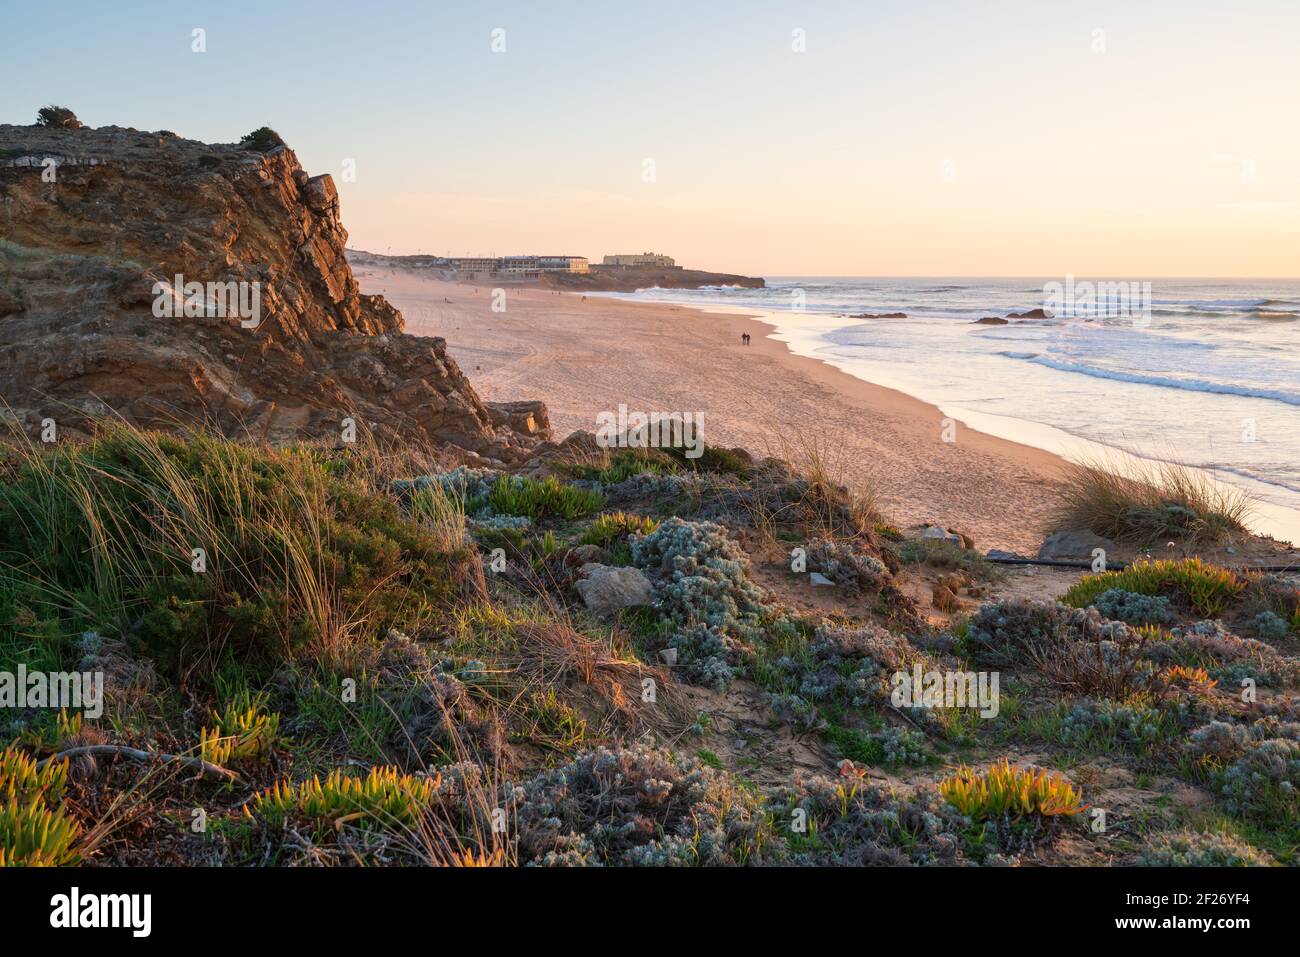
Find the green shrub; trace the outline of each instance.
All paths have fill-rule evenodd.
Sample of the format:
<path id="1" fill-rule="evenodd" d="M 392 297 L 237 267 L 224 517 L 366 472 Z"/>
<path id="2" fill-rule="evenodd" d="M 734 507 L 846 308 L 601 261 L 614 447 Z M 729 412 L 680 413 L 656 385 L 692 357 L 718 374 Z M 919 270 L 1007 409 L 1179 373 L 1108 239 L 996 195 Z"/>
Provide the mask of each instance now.
<path id="1" fill-rule="evenodd" d="M 754 467 L 750 461 L 736 452 L 726 448 L 705 444 L 699 456 L 693 458 L 687 456 L 685 448 L 673 447 L 661 449 L 682 467 L 698 471 L 724 472 L 742 476 L 748 475 Z"/>
<path id="2" fill-rule="evenodd" d="M 1105 592 L 1115 589 L 1147 596 L 1169 595 L 1177 597 L 1204 616 L 1213 617 L 1225 611 L 1246 588 L 1247 582 L 1233 571 L 1204 562 L 1198 558 L 1177 560 L 1159 560 L 1135 563 L 1122 570 L 1086 576 L 1066 592 L 1062 599 L 1065 604 L 1079 608 L 1094 605 Z"/>
<path id="3" fill-rule="evenodd" d="M 552 518 L 573 519 L 598 510 L 604 503 L 604 497 L 598 492 L 564 484 L 552 476 L 541 479 L 519 476 L 500 476 L 488 497 L 487 504 L 496 514 L 527 517 L 533 519 Z"/>
<path id="4" fill-rule="evenodd" d="M 900 561 L 906 564 L 924 564 L 936 568 L 965 570 L 981 578 L 995 578 L 1001 574 L 995 565 L 987 560 L 977 549 L 965 547 L 960 543 L 946 539 L 910 539 L 899 543 L 896 550 Z"/>
<path id="5" fill-rule="evenodd" d="M 478 566 L 470 546 L 450 549 L 437 531 L 402 516 L 395 501 L 356 475 L 335 474 L 314 450 L 255 448 L 202 433 L 177 437 L 110 424 L 92 441 L 47 449 L 21 445 L 0 479 L 0 610 L 14 645 L 40 644 L 66 654 L 72 639 L 87 631 L 123 638 L 174 677 L 189 663 L 216 664 L 215 648 L 250 663 L 275 661 L 309 647 L 321 655 L 339 652 L 360 628 L 376 635 L 429 618 L 459 594 Z"/>
<path id="6" fill-rule="evenodd" d="M 252 693 L 245 687 L 235 692 L 220 711 L 212 712 L 209 727 L 202 729 L 200 753 L 203 759 L 219 766 L 225 766 L 232 762 L 256 760 L 268 754 L 274 746 L 279 735 L 280 714 L 266 711 L 267 696 L 263 693 Z"/>
<path id="7" fill-rule="evenodd" d="M 67 782 L 68 762 L 50 763 L 38 769 L 35 761 L 14 746 L 0 752 L 0 866 L 64 866 L 78 863 L 80 855 L 73 846 L 80 833 L 80 826 L 65 814 L 62 801 Z"/>
<path id="8" fill-rule="evenodd" d="M 339 770 L 333 771 L 322 782 L 317 776 L 299 784 L 279 783 L 255 797 L 245 813 L 273 827 L 281 827 L 297 822 L 305 822 L 319 834 L 332 833 L 343 818 L 361 828 L 398 829 L 415 827 L 437 794 L 437 781 L 405 774 L 392 767 L 376 767 L 363 776 L 350 776 Z"/>
<path id="9" fill-rule="evenodd" d="M 580 544 L 592 544 L 607 548 L 613 542 L 630 534 L 650 535 L 658 526 L 659 522 L 652 518 L 619 511 L 598 516 L 580 538 Z"/>
<path id="10" fill-rule="evenodd" d="M 264 126 L 253 131 L 243 137 L 239 144 L 240 148 L 264 153 L 286 145 L 281 136 L 270 128 Z"/>
<path id="11" fill-rule="evenodd" d="M 1135 862 L 1138 866 L 1159 867 L 1228 867 L 1273 866 L 1274 862 L 1268 853 L 1257 849 L 1230 834 L 1210 832 L 1206 833 L 1186 830 L 1180 832 L 1157 835 L 1141 853 Z"/>
<path id="12" fill-rule="evenodd" d="M 83 125 L 70 109 L 60 106 L 47 106 L 38 109 L 38 117 L 36 125 L 49 128 L 72 129 L 80 129 Z"/>
<path id="13" fill-rule="evenodd" d="M 598 482 L 604 485 L 616 485 L 639 474 L 649 473 L 659 475 L 672 474 L 680 469 L 674 458 L 656 449 L 619 449 L 607 455 L 606 460 L 600 464 L 584 463 L 566 463 L 559 466 L 559 470 L 570 476 Z"/>
<path id="14" fill-rule="evenodd" d="M 1039 768 L 1021 768 L 1013 766 L 1004 758 L 981 773 L 963 766 L 954 774 L 939 783 L 940 794 L 963 814 L 975 820 L 1006 818 L 1016 819 L 1034 815 L 1045 817 L 1072 816 L 1086 809 L 1080 792 L 1069 780 L 1058 774 Z"/>

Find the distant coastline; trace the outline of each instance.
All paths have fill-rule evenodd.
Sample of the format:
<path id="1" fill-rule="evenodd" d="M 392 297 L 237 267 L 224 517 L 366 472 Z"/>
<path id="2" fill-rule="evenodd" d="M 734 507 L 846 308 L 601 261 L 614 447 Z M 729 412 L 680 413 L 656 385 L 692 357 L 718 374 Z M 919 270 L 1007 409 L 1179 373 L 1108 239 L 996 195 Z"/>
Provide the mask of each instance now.
<path id="1" fill-rule="evenodd" d="M 440 281 L 466 283 L 477 285 L 531 286 L 577 292 L 629 292 L 653 288 L 689 290 L 722 287 L 760 289 L 765 286 L 764 278 L 672 266 L 616 266 L 592 265 L 588 272 L 547 272 L 535 277 L 506 274 L 465 276 L 446 266 L 444 258 L 425 255 L 392 256 L 348 248 L 345 255 L 354 267 L 368 266 L 407 269 Z"/>

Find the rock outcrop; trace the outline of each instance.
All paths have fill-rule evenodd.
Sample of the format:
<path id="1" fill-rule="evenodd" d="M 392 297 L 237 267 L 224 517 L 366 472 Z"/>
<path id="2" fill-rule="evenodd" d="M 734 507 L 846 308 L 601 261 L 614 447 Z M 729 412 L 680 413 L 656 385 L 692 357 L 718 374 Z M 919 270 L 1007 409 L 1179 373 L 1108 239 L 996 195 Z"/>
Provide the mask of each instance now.
<path id="1" fill-rule="evenodd" d="M 405 335 L 402 315 L 382 297 L 362 294 L 345 257 L 337 188 L 329 174 L 311 177 L 273 132 L 237 145 L 207 145 L 174 136 L 115 127 L 71 129 L 0 125 L 0 399 L 33 435 L 45 418 L 74 433 L 108 413 L 148 427 L 204 423 L 226 434 L 249 434 L 274 440 L 339 438 L 346 418 L 384 440 L 427 441 L 507 462 L 520 459 L 550 433 L 546 410 L 540 402 L 484 404 L 446 351 L 445 339 Z"/>
<path id="2" fill-rule="evenodd" d="M 1037 557 L 1044 560 L 1092 559 L 1095 549 L 1100 549 L 1105 553 L 1113 555 L 1119 547 L 1114 541 L 1100 536 L 1088 530 L 1060 530 L 1048 537 L 1040 548 Z"/>

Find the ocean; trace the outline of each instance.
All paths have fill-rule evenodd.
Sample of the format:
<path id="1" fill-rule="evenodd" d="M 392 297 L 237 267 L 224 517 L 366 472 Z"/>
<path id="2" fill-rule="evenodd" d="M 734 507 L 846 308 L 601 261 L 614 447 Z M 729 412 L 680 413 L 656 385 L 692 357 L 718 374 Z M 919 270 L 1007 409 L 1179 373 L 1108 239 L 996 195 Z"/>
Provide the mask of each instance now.
<path id="1" fill-rule="evenodd" d="M 1060 294 L 1070 284 L 1078 294 L 1084 279 L 950 279 L 823 277 L 767 277 L 767 288 L 646 289 L 617 297 L 746 310 L 774 326 L 773 335 L 796 353 L 826 361 L 859 378 L 905 392 L 982 431 L 1075 458 L 1120 453 L 1201 468 L 1252 493 L 1259 502 L 1253 526 L 1284 540 L 1300 541 L 1300 280 L 1149 280 L 1150 286 L 1135 286 L 1127 303 L 1112 291 L 1107 302 Z M 1008 325 L 980 325 L 974 320 L 1044 307 L 1053 318 L 1016 320 Z M 850 318 L 855 314 L 905 312 L 908 318 Z"/>

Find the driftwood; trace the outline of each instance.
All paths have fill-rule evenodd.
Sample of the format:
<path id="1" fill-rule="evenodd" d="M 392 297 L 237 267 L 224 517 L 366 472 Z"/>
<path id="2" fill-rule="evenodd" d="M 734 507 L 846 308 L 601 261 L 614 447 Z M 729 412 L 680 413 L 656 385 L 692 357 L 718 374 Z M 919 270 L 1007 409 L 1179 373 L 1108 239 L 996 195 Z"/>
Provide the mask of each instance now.
<path id="1" fill-rule="evenodd" d="M 122 746 L 102 744 L 72 747 L 37 763 L 38 769 L 49 763 L 81 755 L 120 755 L 139 761 L 151 761 L 155 760 L 176 764 L 196 770 L 200 777 L 240 784 L 244 783 L 242 778 L 235 772 L 196 757 L 153 752 Z"/>

